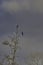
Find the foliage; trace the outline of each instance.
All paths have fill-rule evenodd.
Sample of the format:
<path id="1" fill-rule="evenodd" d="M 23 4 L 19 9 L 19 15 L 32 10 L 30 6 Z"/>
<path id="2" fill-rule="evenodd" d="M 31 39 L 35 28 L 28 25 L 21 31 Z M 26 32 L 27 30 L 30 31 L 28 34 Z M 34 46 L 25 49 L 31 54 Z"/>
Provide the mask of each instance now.
<path id="1" fill-rule="evenodd" d="M 36 52 L 36 53 L 31 54 L 28 56 L 28 60 L 27 65 L 43 65 L 43 54 L 41 53 Z"/>
<path id="2" fill-rule="evenodd" d="M 15 34 L 16 32 L 16 37 L 12 37 L 10 42 L 8 41 L 4 41 L 3 44 L 5 45 L 9 45 L 10 49 L 11 49 L 10 54 L 10 55 L 5 56 L 5 59 L 3 60 L 7 60 L 8 64 L 9 65 L 17 65 L 17 63 L 15 61 L 16 55 L 15 57 L 18 46 L 19 36 L 20 36 L 19 33 L 19 25 L 17 23 L 16 27 L 16 31 Z M 23 37 L 23 32 L 21 32 L 21 33 Z M 12 51 L 13 51 L 13 52 L 12 53 Z"/>

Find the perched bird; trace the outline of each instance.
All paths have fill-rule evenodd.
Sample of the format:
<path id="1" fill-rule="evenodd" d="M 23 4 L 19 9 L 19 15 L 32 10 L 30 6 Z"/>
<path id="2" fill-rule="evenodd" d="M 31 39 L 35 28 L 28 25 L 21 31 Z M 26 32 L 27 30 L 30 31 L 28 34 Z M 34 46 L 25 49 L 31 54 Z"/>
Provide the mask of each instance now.
<path id="1" fill-rule="evenodd" d="M 22 34 L 21 32 L 22 36 L 24 35 L 23 31 Z"/>

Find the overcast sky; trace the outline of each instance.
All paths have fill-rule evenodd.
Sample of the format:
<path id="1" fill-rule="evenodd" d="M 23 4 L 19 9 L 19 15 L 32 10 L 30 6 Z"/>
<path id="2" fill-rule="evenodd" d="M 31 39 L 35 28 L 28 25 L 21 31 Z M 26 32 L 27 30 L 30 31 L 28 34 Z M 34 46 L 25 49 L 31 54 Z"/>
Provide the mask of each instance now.
<path id="1" fill-rule="evenodd" d="M 23 44 L 21 52 L 20 51 L 18 54 L 20 53 L 21 57 L 23 56 L 23 57 L 29 54 L 29 52 L 38 51 L 42 52 L 41 51 L 43 52 L 43 0 L 21 0 L 23 1 L 19 0 L 0 0 L 0 41 L 1 43 L 1 40 L 7 37 L 7 35 L 12 34 L 14 32 L 15 32 L 16 23 L 17 24 L 19 24 L 21 28 L 21 32 L 23 29 L 24 34 L 24 38 L 23 36 L 21 43 Z M 7 47 L 2 47 L 4 46 L 0 43 L 0 54 L 2 55 L 6 53 L 6 50 L 9 51 L 6 49 L 5 51 L 5 48 Z M 24 58 L 20 58 L 19 57 L 19 61 L 21 59 L 22 61 L 23 64 L 24 62 L 22 59 Z"/>

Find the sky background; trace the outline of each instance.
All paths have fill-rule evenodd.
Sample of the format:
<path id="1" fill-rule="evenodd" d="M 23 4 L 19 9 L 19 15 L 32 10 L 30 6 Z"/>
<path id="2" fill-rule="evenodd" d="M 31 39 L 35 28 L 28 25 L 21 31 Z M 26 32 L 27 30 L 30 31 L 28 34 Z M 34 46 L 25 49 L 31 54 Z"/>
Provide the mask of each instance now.
<path id="1" fill-rule="evenodd" d="M 43 52 L 43 0 L 0 0 L 0 56 L 1 54 L 0 59 L 2 58 L 5 53 L 6 55 L 8 51 L 7 47 L 3 46 L 1 42 L 2 42 L 2 40 L 7 38 L 8 35 L 13 33 L 14 31 L 15 33 L 16 24 L 19 24 L 21 29 L 21 31 L 25 32 L 24 33 L 24 37 L 22 38 L 20 46 L 22 47 L 21 51 L 19 51 L 18 55 L 22 56 L 19 58 L 19 60 L 21 64 L 21 65 L 23 64 L 21 63 L 25 64 L 24 59 L 25 55 L 26 56 L 31 52 L 36 52 L 34 51 Z M 22 62 L 21 61 L 22 59 Z"/>

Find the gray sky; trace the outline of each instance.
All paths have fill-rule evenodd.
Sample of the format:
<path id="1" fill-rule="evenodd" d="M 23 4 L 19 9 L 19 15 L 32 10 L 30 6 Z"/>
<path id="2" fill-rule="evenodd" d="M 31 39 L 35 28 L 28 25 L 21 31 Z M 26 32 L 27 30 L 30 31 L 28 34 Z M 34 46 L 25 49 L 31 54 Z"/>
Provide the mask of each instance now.
<path id="1" fill-rule="evenodd" d="M 17 54 L 19 55 L 20 52 L 20 54 L 21 58 L 19 58 L 20 64 L 22 59 L 22 63 L 24 63 L 24 61 L 22 57 L 23 57 L 29 54 L 30 52 L 37 51 L 43 52 L 43 1 L 41 0 L 21 0 L 23 1 L 19 0 L 14 1 L 16 0 L 8 0 L 10 1 L 6 0 L 0 0 L 1 4 L 0 2 L 0 41 L 1 43 L 1 39 L 2 41 L 5 37 L 6 39 L 8 34 L 13 34 L 11 33 L 15 32 L 15 28 L 16 24 L 19 24 L 21 28 L 22 31 L 23 29 L 24 33 L 24 37 L 22 38 L 20 46 L 22 46 L 22 50 Z M 5 47 L 0 43 L 0 55 L 2 55 L 6 53 L 8 52 L 8 51 L 7 47 Z M 6 51 L 7 49 L 7 52 Z M 1 57 L 2 59 L 2 56 Z"/>

